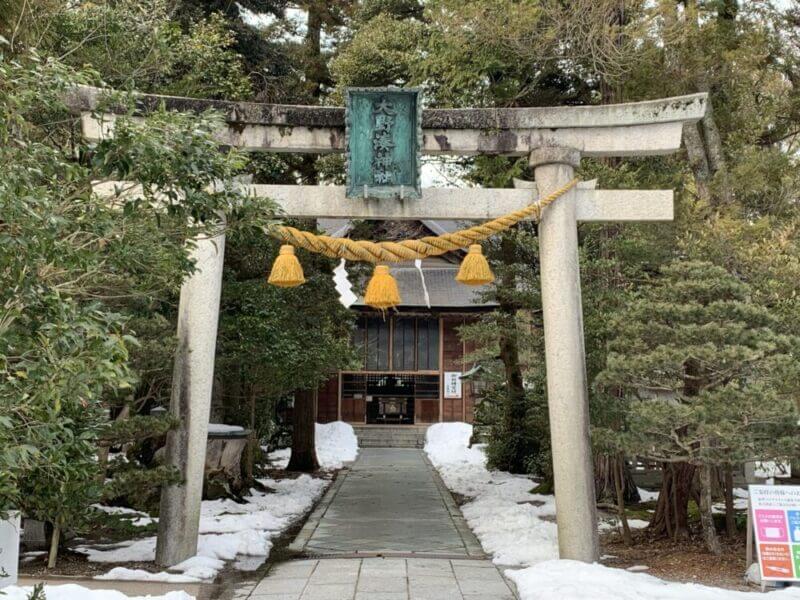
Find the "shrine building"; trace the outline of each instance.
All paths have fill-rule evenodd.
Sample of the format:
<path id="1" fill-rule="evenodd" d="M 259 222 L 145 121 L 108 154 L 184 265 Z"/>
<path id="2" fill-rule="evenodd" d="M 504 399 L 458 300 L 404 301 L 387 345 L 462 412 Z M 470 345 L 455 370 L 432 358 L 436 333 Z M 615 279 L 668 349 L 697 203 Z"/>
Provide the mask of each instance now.
<path id="1" fill-rule="evenodd" d="M 357 370 L 341 371 L 318 391 L 317 421 L 322 423 L 340 420 L 356 425 L 425 425 L 438 422 L 459 421 L 472 422 L 476 395 L 471 375 L 475 366 L 467 360 L 474 348 L 460 339 L 457 328 L 476 319 L 480 313 L 492 310 L 497 305 L 482 298 L 487 286 L 475 287 L 461 285 L 455 280 L 461 256 L 456 253 L 423 260 L 420 270 L 413 262 L 392 266 L 392 274 L 398 283 L 402 304 L 384 315 L 367 306 L 360 297 L 350 308 L 358 314 L 352 342 L 362 362 Z M 459 228 L 456 221 L 418 221 L 422 235 L 439 235 Z M 347 223 L 340 220 L 320 220 L 319 226 L 331 235 L 344 235 Z"/>

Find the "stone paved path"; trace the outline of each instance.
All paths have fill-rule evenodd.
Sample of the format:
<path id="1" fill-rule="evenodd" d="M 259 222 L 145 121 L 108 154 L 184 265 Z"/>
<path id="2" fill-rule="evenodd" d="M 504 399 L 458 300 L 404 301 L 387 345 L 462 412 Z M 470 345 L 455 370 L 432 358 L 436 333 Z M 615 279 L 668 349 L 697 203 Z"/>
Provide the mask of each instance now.
<path id="1" fill-rule="evenodd" d="M 361 450 L 358 459 L 346 474 L 336 482 L 335 487 L 298 537 L 294 549 L 300 550 L 299 544 L 305 543 L 303 550 L 310 554 L 375 553 L 405 553 L 445 555 L 455 557 L 484 556 L 480 545 L 469 529 L 447 490 L 420 450 L 414 449 L 367 448 Z"/>
<path id="2" fill-rule="evenodd" d="M 484 554 L 445 487 L 420 450 L 404 449 L 365 448 L 347 473 L 341 474 L 312 514 L 290 548 L 311 558 L 287 561 L 274 566 L 260 582 L 241 586 L 234 594 L 235 599 L 272 600 L 513 600 L 516 596 L 499 571 Z"/>
<path id="3" fill-rule="evenodd" d="M 489 560 L 458 560 L 410 558 L 378 558 L 350 559 L 332 558 L 283 562 L 273 568 L 269 575 L 255 586 L 248 596 L 253 600 L 515 600 L 510 587 Z"/>

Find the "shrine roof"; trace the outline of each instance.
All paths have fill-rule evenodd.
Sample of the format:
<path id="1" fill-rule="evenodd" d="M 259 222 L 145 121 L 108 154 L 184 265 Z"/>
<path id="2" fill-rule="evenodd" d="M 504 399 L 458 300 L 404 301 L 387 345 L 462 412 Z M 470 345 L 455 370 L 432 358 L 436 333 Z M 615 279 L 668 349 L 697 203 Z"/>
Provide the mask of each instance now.
<path id="1" fill-rule="evenodd" d="M 487 309 L 495 307 L 496 303 L 483 300 L 481 296 L 489 286 L 465 286 L 454 280 L 460 265 L 449 262 L 446 256 L 425 259 L 422 264 L 425 283 L 424 287 L 420 272 L 412 263 L 405 263 L 392 267 L 391 272 L 397 281 L 402 301 L 401 307 L 429 307 L 424 293 L 427 289 L 431 309 Z M 346 236 L 350 229 L 351 222 L 344 219 L 317 219 L 319 229 L 334 237 Z M 443 220 L 423 220 L 423 225 L 434 235 L 455 231 L 459 228 L 457 221 Z M 353 305 L 360 308 L 365 307 L 362 296 Z"/>
<path id="2" fill-rule="evenodd" d="M 488 290 L 489 286 L 468 286 L 458 283 L 455 279 L 458 269 L 458 265 L 450 266 L 423 266 L 425 284 L 423 288 L 422 278 L 419 270 L 412 266 L 392 267 L 391 272 L 397 281 L 402 301 L 399 309 L 413 307 L 427 308 L 428 304 L 425 297 L 425 289 L 427 289 L 431 309 L 492 309 L 497 303 L 482 299 L 482 294 Z M 363 297 L 359 297 L 354 306 L 364 308 Z"/>

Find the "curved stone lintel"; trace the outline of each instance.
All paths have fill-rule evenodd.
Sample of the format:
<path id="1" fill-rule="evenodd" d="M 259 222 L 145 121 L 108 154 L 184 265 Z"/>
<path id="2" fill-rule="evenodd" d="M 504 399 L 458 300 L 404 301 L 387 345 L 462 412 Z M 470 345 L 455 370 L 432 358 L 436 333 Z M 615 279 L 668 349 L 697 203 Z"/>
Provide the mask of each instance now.
<path id="1" fill-rule="evenodd" d="M 455 129 L 424 130 L 422 152 L 426 155 L 450 155 L 457 156 L 490 155 L 526 156 L 533 150 L 545 146 L 562 146 L 576 148 L 584 157 L 662 155 L 672 153 L 680 147 L 683 128 L 683 123 L 675 122 L 612 127 L 547 129 L 491 131 Z M 221 144 L 249 151 L 264 151 L 278 153 L 303 153 L 322 154 L 343 152 L 345 146 L 344 129 L 311 127 L 287 127 L 272 125 L 253 125 L 237 126 L 231 125 L 221 129 L 216 135 Z M 112 135 L 116 115 L 110 114 L 96 115 L 85 113 L 82 117 L 83 136 L 89 140 L 96 141 Z"/>
<path id="2" fill-rule="evenodd" d="M 579 128 L 614 127 L 643 124 L 694 121 L 701 119 L 706 111 L 707 93 L 689 95 L 623 104 L 511 108 L 428 109 L 423 111 L 422 125 L 424 129 L 510 130 L 517 129 Z M 167 109 L 195 112 L 201 112 L 212 109 L 221 112 L 230 124 L 344 129 L 344 108 L 340 107 L 287 105 L 200 99 L 139 93 L 136 102 L 138 111 L 142 113 L 153 111 L 163 104 Z M 67 95 L 66 104 L 77 112 L 94 111 L 101 107 L 105 91 L 99 88 L 79 85 Z M 108 112 L 127 112 L 127 108 L 110 106 L 105 108 Z"/>

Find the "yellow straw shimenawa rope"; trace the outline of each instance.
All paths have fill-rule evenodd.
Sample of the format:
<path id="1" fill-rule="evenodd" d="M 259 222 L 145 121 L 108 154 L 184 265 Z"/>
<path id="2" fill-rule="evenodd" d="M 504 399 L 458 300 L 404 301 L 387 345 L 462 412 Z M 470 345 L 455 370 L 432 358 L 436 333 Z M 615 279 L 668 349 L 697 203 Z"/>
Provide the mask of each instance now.
<path id="1" fill-rule="evenodd" d="M 484 285 L 494 281 L 494 276 L 478 242 L 510 228 L 522 220 L 532 216 L 540 220 L 543 209 L 572 188 L 578 183 L 578 178 L 573 180 L 546 196 L 524 208 L 470 228 L 447 234 L 397 242 L 376 242 L 319 235 L 287 226 L 276 226 L 270 229 L 271 234 L 285 243 L 274 263 L 268 279 L 269 283 L 281 287 L 295 287 L 305 282 L 302 268 L 295 254 L 295 246 L 333 258 L 376 263 L 392 263 L 414 260 L 442 254 L 469 246 L 469 252 L 463 261 L 456 280 L 466 285 Z M 364 296 L 364 303 L 382 311 L 402 304 L 397 283 L 386 264 L 377 264 Z"/>
<path id="2" fill-rule="evenodd" d="M 540 219 L 543 209 L 575 186 L 580 181 L 576 178 L 546 196 L 524 208 L 467 229 L 446 234 L 396 242 L 388 241 L 376 242 L 365 240 L 355 240 L 319 235 L 287 226 L 277 226 L 270 229 L 271 235 L 288 244 L 333 258 L 343 258 L 347 260 L 377 263 L 393 263 L 440 255 L 455 250 L 467 247 L 512 227 L 524 219 L 533 216 L 536 220 Z"/>

